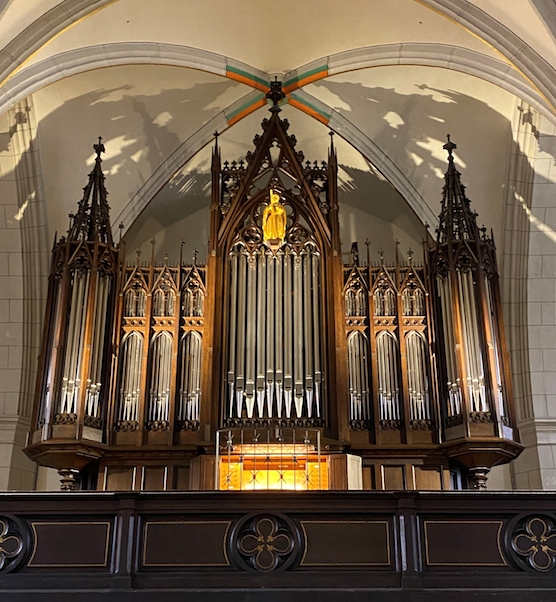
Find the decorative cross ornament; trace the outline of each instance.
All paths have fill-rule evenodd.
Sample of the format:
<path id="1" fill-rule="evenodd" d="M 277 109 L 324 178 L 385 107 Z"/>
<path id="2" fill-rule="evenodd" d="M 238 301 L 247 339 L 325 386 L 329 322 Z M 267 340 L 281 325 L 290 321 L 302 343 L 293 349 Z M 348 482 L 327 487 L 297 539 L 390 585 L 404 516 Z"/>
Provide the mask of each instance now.
<path id="1" fill-rule="evenodd" d="M 283 570 L 291 566 L 299 556 L 302 546 L 302 539 L 298 528 L 292 520 L 284 515 L 263 514 L 261 515 L 249 515 L 240 521 L 233 530 L 230 542 L 230 550 L 234 559 L 244 570 L 260 572 L 269 572 L 277 570 Z"/>
<path id="2" fill-rule="evenodd" d="M 552 570 L 556 564 L 556 532 L 547 522 L 544 518 L 538 517 L 534 517 L 527 520 L 524 528 L 517 531 L 514 535 L 511 542 L 512 547 L 516 554 L 532 568 L 541 572 L 546 572 Z"/>
<path id="3" fill-rule="evenodd" d="M 23 550 L 23 539 L 17 535 L 10 533 L 10 529 L 8 521 L 4 518 L 0 518 L 0 570 L 4 569 L 8 561 L 16 557 Z"/>

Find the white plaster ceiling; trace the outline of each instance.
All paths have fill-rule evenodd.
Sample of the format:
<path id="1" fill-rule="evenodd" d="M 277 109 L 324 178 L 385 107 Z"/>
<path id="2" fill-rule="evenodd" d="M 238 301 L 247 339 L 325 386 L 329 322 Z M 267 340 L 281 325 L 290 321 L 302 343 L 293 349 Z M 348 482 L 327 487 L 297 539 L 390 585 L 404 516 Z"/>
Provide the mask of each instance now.
<path id="1" fill-rule="evenodd" d="M 120 0 L 73 26 L 42 49 L 32 60 L 38 61 L 67 50 L 103 43 L 130 41 L 158 41 L 189 46 L 215 52 L 243 62 L 270 73 L 284 73 L 311 61 L 339 52 L 359 47 L 405 41 L 442 43 L 465 47 L 498 56 L 491 48 L 462 28 L 414 0 L 351 0 L 348 5 L 331 0 L 282 0 L 278 2 L 243 0 L 234 0 L 223 5 L 221 0 L 159 0 L 152 2 L 133 0 Z"/>
<path id="2" fill-rule="evenodd" d="M 214 53 L 214 62 L 240 61 L 263 72 L 281 74 L 337 53 L 368 47 L 422 44 L 425 54 L 436 48 L 436 58 L 457 48 L 475 52 L 471 72 L 484 60 L 503 56 L 463 26 L 430 9 L 431 5 L 472 6 L 464 0 L 419 1 L 413 0 L 356 0 L 342 4 L 328 0 L 267 2 L 206 0 L 201 3 L 190 0 L 119 0 L 109 3 L 99 0 L 0 0 L 0 46 L 14 38 L 23 49 L 24 30 L 71 4 L 75 22 L 37 50 L 16 76 L 31 72 L 31 86 L 4 90 L 2 101 L 8 104 L 32 90 L 38 123 L 50 229 L 64 230 L 85 182 L 92 153 L 90 147 L 100 132 L 105 138 L 107 153 L 105 157 L 113 219 L 123 211 L 129 218 L 126 228 L 180 165 L 172 164 L 161 172 L 159 168 L 186 143 L 192 156 L 208 141 L 207 136 L 191 141 L 204 125 L 254 89 L 223 77 L 187 68 L 134 64 L 103 69 L 115 59 L 71 69 L 61 59 L 89 53 L 89 47 L 117 48 L 116 44 L 135 43 L 126 62 L 141 63 L 141 58 L 130 55 L 147 42 L 171 44 Z M 498 234 L 502 223 L 506 171 L 511 143 L 510 124 L 517 97 L 491 83 L 452 69 L 448 60 L 445 69 L 404 65 L 401 54 L 395 66 L 382 66 L 335 74 L 302 88 L 332 114 L 331 127 L 341 118 L 351 127 L 352 139 L 366 137 L 358 148 L 374 143 L 404 179 L 403 193 L 411 192 L 427 210 L 419 215 L 436 215 L 442 180 L 444 135 L 449 131 L 458 145 L 457 154 L 470 197 L 484 222 Z M 521 37 L 527 56 L 527 45 L 555 65 L 556 52 L 549 19 L 539 11 L 539 0 L 474 0 L 474 4 Z M 224 138 L 231 149 L 247 149 L 264 113 L 262 108 L 229 129 Z M 299 112 L 297 136 L 311 146 L 311 128 L 319 130 L 317 155 L 322 155 L 321 141 L 327 128 Z M 58 81 L 40 89 L 43 61 L 50 59 L 49 65 L 59 65 Z M 503 86 L 505 76 L 518 81 L 520 74 L 500 68 L 496 81 Z M 492 35 L 505 36 L 502 25 Z M 137 201 L 137 210 L 124 212 Z M 163 175 L 146 186 L 159 171 Z M 257 127 L 241 134 L 253 122 Z M 43 27 L 41 41 L 49 38 Z M 469 57 L 462 55 L 460 69 Z M 428 53 L 422 64 L 431 64 Z M 519 86 L 530 85 L 522 77 Z"/>
<path id="3" fill-rule="evenodd" d="M 103 138 L 106 149 L 103 165 L 109 184 L 109 199 L 112 217 L 116 217 L 136 191 L 166 157 L 204 123 L 248 90 L 247 86 L 222 77 L 195 70 L 164 66 L 125 66 L 93 71 L 67 78 L 41 90 L 33 96 L 40 140 L 46 198 L 49 208 L 49 225 L 51 234 L 67 230 L 67 215 L 74 210 L 93 162 L 93 145 L 100 134 Z"/>

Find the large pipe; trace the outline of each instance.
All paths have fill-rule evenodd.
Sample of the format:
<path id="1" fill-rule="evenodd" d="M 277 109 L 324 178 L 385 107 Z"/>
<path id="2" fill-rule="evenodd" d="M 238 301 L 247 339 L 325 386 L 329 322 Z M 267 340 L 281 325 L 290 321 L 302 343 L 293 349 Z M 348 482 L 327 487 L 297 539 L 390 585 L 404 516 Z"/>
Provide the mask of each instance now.
<path id="1" fill-rule="evenodd" d="M 245 321 L 246 317 L 245 313 L 246 309 L 246 288 L 247 266 L 247 252 L 240 246 L 239 251 L 238 298 L 237 299 L 237 313 L 238 317 L 237 324 L 237 341 L 236 364 L 236 384 L 235 388 L 236 400 L 236 411 L 239 418 L 242 414 L 244 389 L 245 381 L 245 330 L 246 326 Z"/>
<path id="2" fill-rule="evenodd" d="M 246 282 L 247 290 L 247 313 L 246 354 L 245 393 L 247 413 L 248 418 L 252 418 L 254 409 L 255 397 L 255 365 L 256 343 L 256 314 L 255 309 L 256 303 L 257 289 L 256 285 L 257 279 L 257 261 L 259 258 L 258 253 L 254 252 L 248 259 L 247 278 Z"/>
<path id="3" fill-rule="evenodd" d="M 319 285 L 320 279 L 320 257 L 315 250 L 312 254 L 312 304 L 313 316 L 312 320 L 314 363 L 315 397 L 315 407 L 317 417 L 320 417 L 322 412 L 321 405 L 320 390 L 322 382 L 320 335 L 321 320 L 320 303 L 320 289 Z"/>
<path id="4" fill-rule="evenodd" d="M 281 419 L 284 406 L 283 394 L 284 376 L 284 351 L 283 338 L 284 330 L 283 326 L 284 322 L 284 291 L 283 287 L 284 275 L 284 253 L 281 249 L 277 254 L 275 261 L 275 355 L 275 371 L 276 393 L 276 401 L 277 417 Z"/>
<path id="5" fill-rule="evenodd" d="M 256 341 L 256 391 L 258 416 L 262 418 L 264 415 L 265 395 L 266 389 L 266 353 L 265 345 L 266 331 L 265 325 L 266 307 L 266 256 L 263 247 L 257 257 L 258 262 L 257 267 L 257 284 L 256 313 L 257 325 L 256 330 L 257 334 Z M 251 350 L 254 356 L 255 349 Z"/>
<path id="6" fill-rule="evenodd" d="M 275 334 L 274 330 L 275 324 L 275 288 L 276 284 L 275 279 L 275 269 L 277 257 L 267 252 L 266 289 L 266 306 L 267 310 L 266 323 L 266 396 L 268 417 L 274 417 L 274 397 L 275 379 L 274 375 L 275 365 Z"/>
<path id="7" fill-rule="evenodd" d="M 314 383 L 313 379 L 314 371 L 313 354 L 312 317 L 312 294 L 311 290 L 312 284 L 311 280 L 312 264 L 312 258 L 311 247 L 307 246 L 302 255 L 303 279 L 303 331 L 304 339 L 305 387 L 307 407 L 307 417 L 312 417 L 314 391 Z"/>
<path id="8" fill-rule="evenodd" d="M 291 415 L 291 411 L 293 384 L 293 359 L 292 355 L 293 351 L 292 344 L 292 297 L 293 293 L 292 284 L 292 267 L 291 254 L 287 248 L 284 258 L 284 292 L 283 296 L 284 302 L 284 394 L 285 412 L 288 419 Z"/>
<path id="9" fill-rule="evenodd" d="M 301 254 L 294 257 L 294 272 L 293 276 L 294 286 L 293 293 L 294 303 L 293 324 L 296 335 L 294 338 L 294 378 L 295 386 L 294 399 L 297 418 L 303 415 L 304 388 L 303 375 L 303 289 L 302 258 Z"/>
<path id="10" fill-rule="evenodd" d="M 233 410 L 235 393 L 236 361 L 236 329 L 238 294 L 238 256 L 237 251 L 233 251 L 230 256 L 231 266 L 230 303 L 229 355 L 228 362 L 229 370 L 227 375 L 229 396 L 229 417 L 233 417 Z"/>

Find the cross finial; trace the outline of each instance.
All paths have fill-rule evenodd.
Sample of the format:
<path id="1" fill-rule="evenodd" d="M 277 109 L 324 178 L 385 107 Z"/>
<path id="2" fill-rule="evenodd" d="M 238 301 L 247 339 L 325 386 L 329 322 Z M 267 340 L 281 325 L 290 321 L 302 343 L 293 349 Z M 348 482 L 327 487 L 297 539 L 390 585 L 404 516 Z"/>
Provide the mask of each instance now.
<path id="1" fill-rule="evenodd" d="M 371 244 L 369 239 L 367 237 L 364 243 L 365 244 L 367 249 L 366 252 L 367 258 L 366 256 L 367 262 L 367 266 L 371 265 L 370 264 L 370 253 L 369 249 L 370 245 Z"/>
<path id="2" fill-rule="evenodd" d="M 447 143 L 443 145 L 443 149 L 447 150 L 448 154 L 448 158 L 450 162 L 453 161 L 453 156 L 452 151 L 457 148 L 457 145 L 450 140 L 450 134 L 447 134 Z"/>
<path id="3" fill-rule="evenodd" d="M 100 135 L 98 138 L 98 143 L 93 146 L 93 147 L 97 154 L 97 159 L 100 159 L 100 155 L 105 152 L 105 148 L 103 144 L 102 143 L 102 138 Z"/>

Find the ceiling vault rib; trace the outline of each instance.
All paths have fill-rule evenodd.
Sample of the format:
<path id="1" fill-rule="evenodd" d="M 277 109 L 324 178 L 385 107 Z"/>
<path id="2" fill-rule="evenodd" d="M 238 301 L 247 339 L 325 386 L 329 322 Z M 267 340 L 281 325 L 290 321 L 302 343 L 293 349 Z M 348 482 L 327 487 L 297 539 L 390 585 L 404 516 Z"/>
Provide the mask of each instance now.
<path id="1" fill-rule="evenodd" d="M 444 16 L 478 37 L 501 53 L 538 90 L 555 112 L 556 103 L 556 70 L 542 57 L 525 42 L 499 21 L 467 0 L 414 0 L 422 5 Z M 0 52 L 0 85 L 4 85 L 22 66 L 29 59 L 51 40 L 73 25 L 118 0 L 64 0 L 42 15 L 16 36 Z M 263 90 L 264 84 L 255 79 L 250 84 Z"/>

